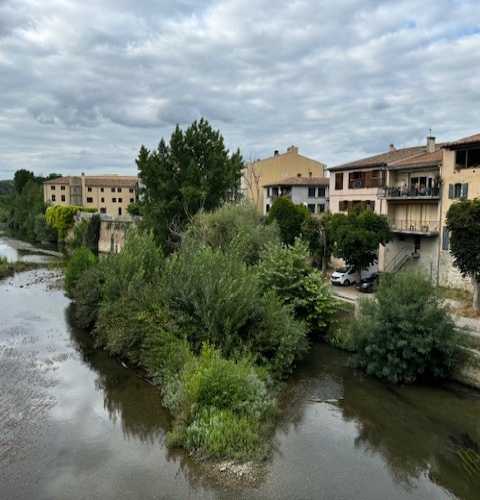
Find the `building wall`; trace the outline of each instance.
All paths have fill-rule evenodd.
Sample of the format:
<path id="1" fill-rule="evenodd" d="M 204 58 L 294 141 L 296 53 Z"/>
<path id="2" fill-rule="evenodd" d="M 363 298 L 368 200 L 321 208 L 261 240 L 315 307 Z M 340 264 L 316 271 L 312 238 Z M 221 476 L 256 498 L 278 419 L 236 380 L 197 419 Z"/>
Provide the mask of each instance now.
<path id="1" fill-rule="evenodd" d="M 292 186 L 290 196 L 291 201 L 296 204 L 304 205 L 313 204 L 315 205 L 315 213 L 318 214 L 322 213 L 318 211 L 318 205 L 324 205 L 324 211 L 327 211 L 329 208 L 328 193 L 329 187 L 325 186 L 325 197 L 308 197 L 308 186 Z M 267 188 L 264 188 L 264 197 L 263 214 L 266 215 L 267 213 L 267 204 L 270 208 L 276 199 L 267 196 Z M 319 186 L 315 186 L 316 190 Z"/>
<path id="2" fill-rule="evenodd" d="M 308 177 L 310 173 L 315 177 L 324 177 L 326 165 L 317 161 L 303 156 L 298 153 L 298 148 L 292 147 L 285 153 L 248 164 L 244 170 L 242 181 L 242 188 L 246 198 L 252 201 L 260 212 L 264 209 L 265 203 L 263 186 L 269 184 L 273 184 L 287 178 L 297 176 Z"/>
<path id="3" fill-rule="evenodd" d="M 69 184 L 59 183 L 44 184 L 44 202 L 52 204 L 65 206 L 70 205 L 76 205 L 88 208 L 96 208 L 99 212 L 114 216 L 119 216 L 126 215 L 128 207 L 131 203 L 135 202 L 137 198 L 136 190 L 132 187 L 118 186 L 118 182 L 114 178 L 105 180 L 105 187 L 89 185 L 89 176 L 69 177 Z M 62 195 L 66 198 L 62 201 Z M 51 196 L 54 195 L 55 199 Z"/>
<path id="4" fill-rule="evenodd" d="M 349 174 L 352 172 L 356 172 L 363 171 L 360 169 L 352 169 L 337 173 L 343 173 L 343 185 L 341 190 L 335 189 L 335 178 L 337 172 L 333 171 L 330 174 L 330 183 L 329 198 L 330 211 L 333 213 L 340 213 L 340 201 L 375 201 L 375 212 L 380 214 L 386 212 L 386 205 L 385 200 L 379 198 L 378 193 L 380 188 L 363 188 L 349 189 Z M 365 169 L 365 171 L 373 170 L 375 169 Z"/>
<path id="5" fill-rule="evenodd" d="M 112 217 L 101 215 L 100 231 L 98 247 L 99 253 L 104 254 L 120 252 L 124 246 L 127 232 L 129 228 L 136 223 L 135 219 L 129 216 L 116 217 Z"/>
<path id="6" fill-rule="evenodd" d="M 446 231 L 446 215 L 450 206 L 458 200 L 453 199 L 449 199 L 449 185 L 459 183 L 468 183 L 468 199 L 472 199 L 480 197 L 480 169 L 455 169 L 455 151 L 443 149 L 443 163 L 441 172 L 443 183 L 441 210 L 442 232 Z M 472 286 L 469 278 L 463 278 L 453 263 L 453 259 L 448 250 L 440 248 L 440 257 L 439 284 L 443 286 L 468 290 L 472 290 Z"/>

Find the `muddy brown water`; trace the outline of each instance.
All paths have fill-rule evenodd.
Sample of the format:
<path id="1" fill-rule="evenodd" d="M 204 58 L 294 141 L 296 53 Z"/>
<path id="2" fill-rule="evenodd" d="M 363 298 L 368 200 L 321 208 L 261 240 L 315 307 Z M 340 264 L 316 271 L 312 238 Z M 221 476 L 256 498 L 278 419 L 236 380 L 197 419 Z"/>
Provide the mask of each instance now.
<path id="1" fill-rule="evenodd" d="M 458 498 L 476 500 L 480 499 L 480 393 L 459 386 L 395 388 L 383 385 L 352 370 L 347 364 L 348 356 L 325 345 L 316 345 L 289 382 L 284 398 L 284 412 L 274 437 L 274 452 L 265 467 L 265 475 L 256 487 L 228 487 L 210 479 L 184 454 L 170 452 L 163 443 L 171 420 L 162 407 L 158 390 L 104 354 L 94 349 L 89 335 L 72 327 L 69 320 L 69 301 L 60 289 L 51 287 L 56 275 L 45 269 L 20 274 L 0 282 L 0 496 L 1 500 L 26 499 L 46 500 L 81 499 L 336 499 L 374 500 Z"/>

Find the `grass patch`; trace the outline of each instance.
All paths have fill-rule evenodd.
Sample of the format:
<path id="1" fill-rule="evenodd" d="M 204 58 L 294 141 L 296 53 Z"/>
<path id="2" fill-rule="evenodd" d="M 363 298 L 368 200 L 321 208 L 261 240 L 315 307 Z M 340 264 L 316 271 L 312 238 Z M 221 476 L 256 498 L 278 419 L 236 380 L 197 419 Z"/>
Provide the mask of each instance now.
<path id="1" fill-rule="evenodd" d="M 437 287 L 438 293 L 442 299 L 447 299 L 454 300 L 467 303 L 472 301 L 472 295 L 469 291 L 462 289 L 451 288 L 445 287 Z"/>
<path id="2" fill-rule="evenodd" d="M 355 309 L 355 305 L 342 301 L 338 301 L 338 311 L 334 321 L 332 323 L 326 336 L 326 341 L 331 345 L 337 348 L 350 352 L 355 352 L 355 346 L 353 328 Z"/>

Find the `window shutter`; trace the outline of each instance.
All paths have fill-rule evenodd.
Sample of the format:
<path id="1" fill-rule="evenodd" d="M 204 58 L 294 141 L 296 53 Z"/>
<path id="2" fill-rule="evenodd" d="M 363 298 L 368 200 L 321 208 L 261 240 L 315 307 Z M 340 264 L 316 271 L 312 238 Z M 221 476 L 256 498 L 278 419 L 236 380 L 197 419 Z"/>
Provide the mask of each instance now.
<path id="1" fill-rule="evenodd" d="M 445 227 L 443 230 L 442 246 L 442 250 L 448 251 L 449 249 L 449 232 L 447 228 Z"/>
<path id="2" fill-rule="evenodd" d="M 462 198 L 468 199 L 468 183 L 464 183 L 462 186 Z"/>
<path id="3" fill-rule="evenodd" d="M 448 197 L 449 199 L 453 199 L 454 197 L 454 186 L 453 184 L 449 184 L 448 193 Z"/>

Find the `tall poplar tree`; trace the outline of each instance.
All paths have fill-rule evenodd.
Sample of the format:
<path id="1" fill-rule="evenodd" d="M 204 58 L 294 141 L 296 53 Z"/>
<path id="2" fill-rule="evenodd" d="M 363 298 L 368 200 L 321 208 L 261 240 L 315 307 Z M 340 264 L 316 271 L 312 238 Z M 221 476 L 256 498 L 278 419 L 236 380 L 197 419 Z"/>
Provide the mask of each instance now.
<path id="1" fill-rule="evenodd" d="M 226 149 L 222 135 L 211 127 L 207 120 L 194 121 L 184 132 L 177 124 L 168 144 L 162 138 L 157 149 L 150 151 L 142 145 L 136 161 L 141 183 L 141 200 L 144 223 L 153 230 L 160 243 L 167 249 L 171 247 L 188 220 L 200 210 L 212 210 L 219 207 L 225 201 L 238 196 L 243 160 L 240 152 L 231 153 Z"/>

